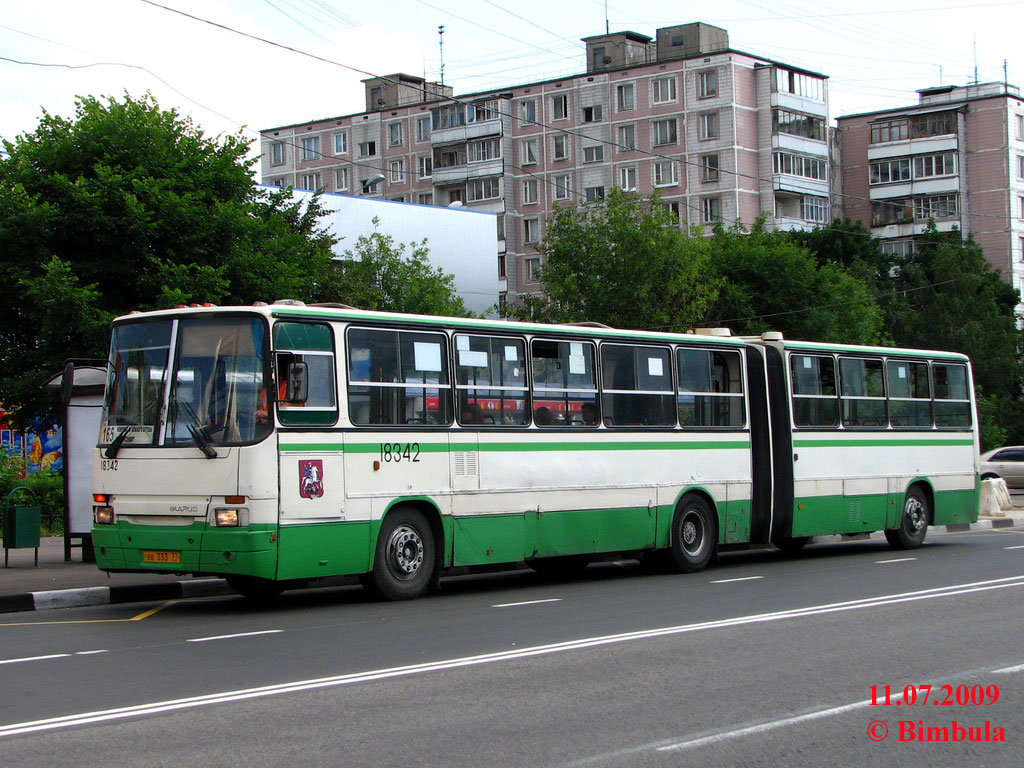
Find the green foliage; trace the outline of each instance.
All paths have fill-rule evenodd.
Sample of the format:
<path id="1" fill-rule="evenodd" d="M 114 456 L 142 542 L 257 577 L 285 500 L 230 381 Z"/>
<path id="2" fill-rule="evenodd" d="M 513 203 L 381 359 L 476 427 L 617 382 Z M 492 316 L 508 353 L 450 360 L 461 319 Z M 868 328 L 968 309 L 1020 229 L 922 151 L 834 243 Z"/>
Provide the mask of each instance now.
<path id="1" fill-rule="evenodd" d="M 887 324 L 896 345 L 961 352 L 971 357 L 977 382 L 988 395 L 1019 397 L 1022 374 L 1020 357 L 1021 334 L 1016 325 L 1015 309 L 1020 299 L 1018 291 L 1003 281 L 986 260 L 981 248 L 971 239 L 963 240 L 958 232 L 938 233 L 933 226 L 920 239 L 917 252 L 900 265 L 892 286 L 900 292 L 886 303 Z"/>
<path id="2" fill-rule="evenodd" d="M 793 231 L 788 233 L 789 239 L 806 248 L 813 254 L 819 265 L 834 264 L 841 266 L 850 274 L 870 285 L 889 280 L 893 259 L 882 252 L 880 240 L 872 236 L 870 230 L 861 222 L 847 219 L 834 219 L 830 225 L 809 231 Z"/>
<path id="3" fill-rule="evenodd" d="M 62 475 L 58 472 L 44 471 L 21 477 L 24 467 L 24 462 L 18 458 L 0 454 L 0 505 L 0 514 L 5 510 L 7 496 L 16 488 L 25 487 L 34 492 L 42 512 L 42 534 L 47 535 L 55 535 L 63 532 L 64 495 L 64 483 Z M 21 506 L 33 504 L 32 495 L 18 490 L 11 498 L 11 504 Z"/>
<path id="4" fill-rule="evenodd" d="M 621 328 L 684 330 L 695 324 L 716 295 L 719 283 L 709 269 L 708 247 L 704 238 L 681 231 L 671 213 L 660 204 L 656 195 L 648 201 L 615 188 L 603 203 L 577 204 L 557 208 L 550 219 L 539 250 L 547 257 L 539 277 L 546 296 L 524 297 L 520 305 L 508 308 L 509 314 L 519 318 L 555 322 L 594 321 Z"/>
<path id="5" fill-rule="evenodd" d="M 883 323 L 882 314 L 867 283 L 849 273 L 841 264 L 830 261 L 819 263 L 808 249 L 798 244 L 788 233 L 768 230 L 760 219 L 748 233 L 740 225 L 727 229 L 717 226 L 710 241 L 712 267 L 723 283 L 718 298 L 705 317 L 705 324 L 727 326 L 736 334 L 759 334 L 768 330 L 781 331 L 787 338 L 844 343 L 878 343 Z"/>
<path id="6" fill-rule="evenodd" d="M 287 190 L 270 193 L 255 185 L 248 142 L 239 135 L 211 139 L 175 110 L 163 111 L 149 95 L 136 99 L 126 95 L 122 101 L 89 97 L 79 99 L 73 120 L 45 113 L 35 131 L 3 144 L 10 156 L 0 162 L 0 263 L 12 301 L 0 318 L 0 402 L 21 405 L 24 418 L 51 415 L 55 399 L 40 392 L 39 383 L 60 369 L 66 357 L 104 357 L 109 319 L 135 309 L 163 308 L 182 303 L 242 304 L 280 298 L 321 299 L 330 276 L 333 239 L 317 225 L 323 212 L 317 200 L 307 205 L 291 199 Z"/>
<path id="7" fill-rule="evenodd" d="M 373 218 L 375 230 L 371 235 L 359 237 L 354 248 L 346 251 L 345 258 L 336 262 L 334 272 L 324 286 L 324 293 L 330 295 L 332 301 L 339 301 L 362 309 L 434 315 L 471 316 L 461 298 L 456 295 L 453 276 L 429 265 L 427 241 L 409 244 L 410 252 L 406 256 L 406 244 L 395 244 L 394 238 L 377 230 L 379 219 Z"/>

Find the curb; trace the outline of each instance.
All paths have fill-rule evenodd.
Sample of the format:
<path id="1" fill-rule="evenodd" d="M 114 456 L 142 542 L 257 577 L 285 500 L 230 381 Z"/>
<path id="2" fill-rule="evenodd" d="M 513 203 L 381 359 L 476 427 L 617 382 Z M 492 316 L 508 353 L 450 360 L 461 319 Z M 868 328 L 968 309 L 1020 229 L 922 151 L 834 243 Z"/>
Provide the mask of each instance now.
<path id="1" fill-rule="evenodd" d="M 201 579 L 155 584 L 40 591 L 9 595 L 0 595 L 0 613 L 6 613 L 112 604 L 196 598 L 238 594 L 222 578 L 205 578 Z M 984 530 L 1024 526 L 1024 518 L 1004 517 L 1000 518 L 987 518 L 974 523 L 953 524 L 942 526 L 931 526 L 935 533 L 956 533 L 974 530 Z M 884 538 L 884 532 L 877 531 L 869 534 L 841 534 L 813 537 L 809 544 L 876 539 Z"/>
<path id="2" fill-rule="evenodd" d="M 100 605 L 195 598 L 236 594 L 223 579 L 212 578 L 159 584 L 104 587 L 93 587 L 32 592 L 0 596 L 0 613 L 80 607 Z"/>

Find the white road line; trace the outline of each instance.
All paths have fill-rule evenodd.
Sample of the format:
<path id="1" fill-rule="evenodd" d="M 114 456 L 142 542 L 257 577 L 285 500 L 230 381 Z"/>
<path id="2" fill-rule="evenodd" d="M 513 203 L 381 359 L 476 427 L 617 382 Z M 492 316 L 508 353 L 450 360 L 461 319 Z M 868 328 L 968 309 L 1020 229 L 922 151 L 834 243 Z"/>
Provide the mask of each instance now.
<path id="1" fill-rule="evenodd" d="M 1024 664 L 1020 664 L 1013 666 L 994 670 L 994 673 L 999 674 L 1010 674 L 1024 671 Z"/>
<path id="2" fill-rule="evenodd" d="M 891 559 L 887 560 L 875 561 L 876 564 L 883 564 L 904 562 L 917 560 L 919 558 L 913 557 L 903 558 Z"/>
<path id="3" fill-rule="evenodd" d="M 187 639 L 186 642 L 191 642 L 195 643 L 227 639 L 279 633 L 284 631 L 277 628 L 273 630 L 266 630 L 243 633 Z"/>
<path id="4" fill-rule="evenodd" d="M 511 660 L 545 656 L 565 652 L 679 635 L 713 629 L 753 625 L 839 612 L 895 605 L 908 602 L 956 596 L 978 592 L 1024 586 L 1024 574 L 1016 576 L 933 588 L 902 594 L 894 594 L 727 619 L 585 638 L 499 652 L 285 683 L 49 718 L 0 726 L 0 737 L 120 720 L 230 702 L 236 702 L 285 694 L 338 687 L 366 682 L 374 682 L 460 668 L 465 668 Z"/>
<path id="5" fill-rule="evenodd" d="M 1013 545 L 1015 546 L 1004 547 L 1004 550 L 1009 550 L 1024 549 L 1024 545 Z"/>
<path id="6" fill-rule="evenodd" d="M 41 655 L 41 656 L 17 658 L 15 659 L 0 660 L 0 664 L 9 664 L 44 660 L 68 657 L 72 654 L 61 653 L 59 654 Z"/>
<path id="7" fill-rule="evenodd" d="M 536 600 L 492 605 L 491 607 L 496 608 L 514 607 L 546 603 L 559 602 L 563 600 L 560 598 L 551 598 L 549 599 L 542 599 Z"/>
<path id="8" fill-rule="evenodd" d="M 92 650 L 90 651 L 80 651 L 75 653 L 75 655 L 91 655 L 108 653 L 108 650 Z"/>
<path id="9" fill-rule="evenodd" d="M 709 583 L 720 584 L 764 579 L 766 577 L 760 576 L 750 576 L 748 577 L 741 577 L 729 579 L 713 580 Z"/>

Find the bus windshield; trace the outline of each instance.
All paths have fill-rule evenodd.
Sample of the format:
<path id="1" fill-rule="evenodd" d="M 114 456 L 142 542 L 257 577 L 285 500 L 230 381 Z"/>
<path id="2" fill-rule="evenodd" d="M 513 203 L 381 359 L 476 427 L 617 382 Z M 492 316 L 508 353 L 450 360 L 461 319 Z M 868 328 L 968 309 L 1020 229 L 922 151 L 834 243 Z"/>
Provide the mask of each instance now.
<path id="1" fill-rule="evenodd" d="M 100 444 L 198 446 L 208 455 L 209 446 L 248 443 L 264 439 L 271 431 L 265 382 L 268 354 L 266 327 L 260 318 L 220 317 L 126 323 L 114 328 L 108 368 L 108 383 Z M 169 381 L 168 370 L 174 370 Z"/>

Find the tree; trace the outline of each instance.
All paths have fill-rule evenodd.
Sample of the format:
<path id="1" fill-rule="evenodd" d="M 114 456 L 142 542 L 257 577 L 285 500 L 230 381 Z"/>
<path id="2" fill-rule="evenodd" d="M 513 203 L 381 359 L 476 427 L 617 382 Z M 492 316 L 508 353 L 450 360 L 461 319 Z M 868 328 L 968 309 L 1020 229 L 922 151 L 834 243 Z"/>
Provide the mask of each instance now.
<path id="1" fill-rule="evenodd" d="M 332 239 L 318 224 L 322 211 L 316 199 L 308 205 L 293 200 L 286 189 L 270 194 L 255 184 L 248 142 L 237 135 L 211 139 L 178 112 L 161 110 L 149 95 L 136 99 L 126 95 L 123 100 L 81 97 L 72 120 L 45 113 L 35 131 L 2 143 L 10 157 L 0 160 L 0 263 L 12 301 L 0 318 L 0 402 L 22 405 L 28 417 L 51 409 L 53 402 L 39 391 L 40 380 L 59 370 L 65 357 L 103 357 L 106 353 L 106 327 L 111 317 L 136 309 L 152 309 L 206 301 L 223 304 L 282 298 L 321 299 L 330 273 Z"/>
<path id="2" fill-rule="evenodd" d="M 467 316 L 471 314 L 455 291 L 453 276 L 429 265 L 427 241 L 409 243 L 410 253 L 406 256 L 406 244 L 394 244 L 394 238 L 378 231 L 379 219 L 373 218 L 375 230 L 371 235 L 359 237 L 354 248 L 346 251 L 345 258 L 337 261 L 335 273 L 326 285 L 325 290 L 342 302 L 364 309 L 438 315 Z"/>
<path id="3" fill-rule="evenodd" d="M 718 298 L 705 317 L 705 324 L 729 326 L 735 334 L 759 334 L 768 330 L 779 330 L 788 338 L 807 340 L 865 344 L 878 342 L 883 322 L 882 314 L 868 285 L 835 262 L 818 263 L 811 251 L 792 240 L 789 233 L 767 230 L 762 218 L 748 232 L 738 225 L 728 229 L 717 225 L 710 241 L 712 268 L 723 283 Z"/>
<path id="4" fill-rule="evenodd" d="M 556 208 L 538 250 L 547 257 L 539 276 L 544 296 L 524 298 L 521 304 L 508 310 L 513 316 L 555 322 L 592 321 L 623 328 L 683 331 L 694 324 L 716 296 L 718 285 L 710 271 L 707 245 L 702 237 L 681 231 L 673 214 L 659 203 L 657 196 L 647 200 L 614 188 L 604 203 L 578 204 Z"/>
<path id="5" fill-rule="evenodd" d="M 793 241 L 811 251 L 819 265 L 833 263 L 841 266 L 852 275 L 871 285 L 889 280 L 893 259 L 882 251 L 881 243 L 862 222 L 845 218 L 834 220 L 830 225 L 807 231 L 793 231 L 788 234 Z"/>

